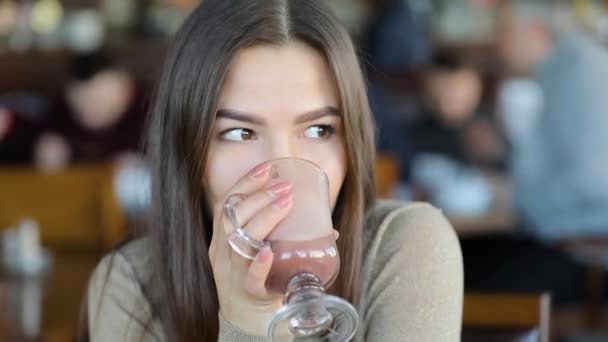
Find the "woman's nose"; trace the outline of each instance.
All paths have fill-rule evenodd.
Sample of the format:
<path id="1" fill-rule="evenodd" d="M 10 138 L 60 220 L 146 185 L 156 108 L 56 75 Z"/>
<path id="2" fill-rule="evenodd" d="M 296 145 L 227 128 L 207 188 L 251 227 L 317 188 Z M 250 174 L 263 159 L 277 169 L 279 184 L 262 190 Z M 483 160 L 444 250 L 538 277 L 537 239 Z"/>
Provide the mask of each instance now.
<path id="1" fill-rule="evenodd" d="M 277 137 L 270 140 L 265 148 L 266 152 L 265 152 L 267 160 L 283 158 L 297 158 L 298 156 L 296 144 L 287 137 Z"/>

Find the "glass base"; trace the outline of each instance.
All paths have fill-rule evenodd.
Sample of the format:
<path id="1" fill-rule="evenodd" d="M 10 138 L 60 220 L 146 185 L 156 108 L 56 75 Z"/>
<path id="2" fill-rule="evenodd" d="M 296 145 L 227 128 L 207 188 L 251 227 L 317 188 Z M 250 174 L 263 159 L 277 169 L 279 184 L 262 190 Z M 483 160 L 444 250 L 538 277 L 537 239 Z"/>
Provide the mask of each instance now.
<path id="1" fill-rule="evenodd" d="M 302 279 L 297 277 L 307 277 L 307 275 L 295 276 L 290 285 L 296 280 L 297 284 L 289 289 L 285 300 L 286 304 L 275 314 L 268 327 L 267 336 L 270 342 L 283 341 L 317 341 L 340 342 L 350 341 L 355 335 L 358 325 L 358 315 L 355 309 L 351 304 L 339 297 L 327 295 L 321 286 L 310 279 L 318 279 L 313 275 L 308 275 L 315 278 Z"/>

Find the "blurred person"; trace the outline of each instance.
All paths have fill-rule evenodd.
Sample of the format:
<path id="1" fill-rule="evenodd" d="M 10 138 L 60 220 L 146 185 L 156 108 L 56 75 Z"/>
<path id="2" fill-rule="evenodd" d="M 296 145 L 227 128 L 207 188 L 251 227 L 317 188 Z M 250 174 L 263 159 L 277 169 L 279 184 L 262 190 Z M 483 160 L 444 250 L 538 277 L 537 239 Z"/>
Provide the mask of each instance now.
<path id="1" fill-rule="evenodd" d="M 415 113 L 415 102 L 414 95 L 418 80 L 417 70 L 428 61 L 430 53 L 430 44 L 421 22 L 417 20 L 408 1 L 396 0 L 372 1 L 373 13 L 365 39 L 362 44 L 363 60 L 369 80 L 368 87 L 369 100 L 379 133 L 378 142 L 378 149 L 380 153 L 389 154 L 399 159 L 401 181 L 406 183 L 409 179 L 409 166 L 413 153 L 412 145 L 405 133 L 407 123 Z"/>
<path id="2" fill-rule="evenodd" d="M 543 105 L 526 141 L 514 153 L 514 177 L 516 189 L 516 207 L 520 210 L 530 234 L 544 241 L 555 242 L 565 238 L 598 233 L 608 233 L 608 147 L 608 98 L 605 93 L 608 88 L 608 53 L 605 48 L 591 38 L 576 30 L 560 33 L 552 27 L 551 11 L 544 6 L 544 1 L 516 1 L 513 6 L 509 16 L 505 16 L 498 49 L 513 72 L 533 75 L 541 88 Z"/>
<path id="3" fill-rule="evenodd" d="M 440 154 L 462 164 L 493 168 L 500 164 L 504 151 L 498 129 L 482 103 L 483 89 L 483 82 L 481 73 L 454 54 L 446 51 L 440 51 L 435 53 L 429 66 L 427 66 L 424 78 L 424 96 L 421 114 L 408 127 L 408 133 L 411 138 L 416 154 L 427 153 Z"/>
<path id="4" fill-rule="evenodd" d="M 418 21 L 408 1 L 398 0 L 373 0 L 370 5 L 373 12 L 364 42 L 364 51 L 365 61 L 368 67 L 382 71 L 389 71 L 393 73 L 405 73 L 411 68 L 424 65 L 430 56 L 430 43 L 424 31 L 422 23 Z"/>
<path id="5" fill-rule="evenodd" d="M 362 314 L 356 341 L 460 341 L 462 306 L 462 267 L 457 239 L 446 218 L 428 204 L 375 201 L 374 178 L 374 129 L 361 70 L 350 36 L 322 0 L 278 1 L 252 0 L 205 0 L 194 10 L 178 32 L 167 58 L 153 107 L 147 150 L 152 167 L 152 206 L 148 228 L 140 238 L 118 247 L 102 260 L 91 278 L 86 299 L 85 335 L 93 341 L 264 341 L 268 323 L 283 303 L 283 296 L 269 291 L 265 284 L 274 260 L 280 257 L 272 248 L 262 248 L 253 261 L 244 259 L 230 247 L 226 237 L 232 230 L 223 212 L 225 201 L 234 194 L 247 194 L 236 208 L 240 223 L 251 238 L 264 241 L 297 201 L 289 183 L 271 187 L 268 183 L 272 176 L 270 159 L 293 157 L 316 163 L 327 176 L 333 223 L 340 236 L 336 241 L 341 262 L 340 273 L 327 291 L 355 303 Z M 342 320 L 335 320 L 337 331 Z"/>
<path id="6" fill-rule="evenodd" d="M 500 123 L 506 137 L 514 148 L 518 149 L 525 145 L 533 134 L 533 128 L 541 112 L 543 105 L 543 95 L 542 90 L 537 81 L 530 77 L 523 77 L 510 77 L 502 81 L 499 87 L 497 97 L 497 110 Z"/>
<path id="7" fill-rule="evenodd" d="M 437 51 L 426 69 L 424 79 L 424 99 L 421 114 L 408 127 L 405 133 L 410 137 L 414 150 L 414 157 L 411 163 L 412 184 L 430 197 L 431 201 L 451 214 L 468 215 L 480 215 L 489 209 L 493 196 L 491 188 L 481 171 L 482 169 L 493 168 L 498 164 L 502 156 L 502 146 L 498 132 L 488 115 L 484 113 L 482 103 L 482 78 L 479 72 L 456 55 L 448 51 Z"/>
<path id="8" fill-rule="evenodd" d="M 141 141 L 145 119 L 145 110 L 140 92 L 129 72 L 113 63 L 111 59 L 102 53 L 96 52 L 78 56 L 73 59 L 70 69 L 70 78 L 62 96 L 55 104 L 49 115 L 46 130 L 37 141 L 34 153 L 36 165 L 42 169 L 49 169 L 53 170 L 65 168 L 71 163 L 108 161 L 114 160 L 122 155 L 132 155 L 140 150 Z"/>
<path id="9" fill-rule="evenodd" d="M 521 291 L 550 291 L 556 304 L 582 300 L 584 281 L 584 266 L 576 256 L 565 254 L 558 247 L 565 239 L 608 234 L 608 118 L 608 52 L 599 44 L 576 29 L 563 30 L 558 19 L 559 2 L 526 0 L 514 1 L 509 1 L 501 15 L 498 43 L 499 52 L 514 75 L 532 77 L 538 86 L 527 84 L 530 94 L 517 105 L 529 115 L 520 125 L 512 125 L 513 136 L 519 137 L 513 142 L 512 171 L 514 183 L 515 208 L 522 224 L 512 237 L 489 237 L 478 240 L 476 247 L 463 243 L 468 288 L 505 289 Z"/>

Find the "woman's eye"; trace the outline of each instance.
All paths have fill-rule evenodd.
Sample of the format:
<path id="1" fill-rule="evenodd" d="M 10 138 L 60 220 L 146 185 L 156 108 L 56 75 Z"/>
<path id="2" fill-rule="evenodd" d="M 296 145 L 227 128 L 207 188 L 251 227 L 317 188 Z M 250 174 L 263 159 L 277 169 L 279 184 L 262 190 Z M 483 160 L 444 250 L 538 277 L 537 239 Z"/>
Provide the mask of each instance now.
<path id="1" fill-rule="evenodd" d="M 225 131 L 221 133 L 221 138 L 225 140 L 234 141 L 247 141 L 255 139 L 255 134 L 252 130 L 243 128 L 237 128 L 233 129 L 230 129 Z"/>
<path id="2" fill-rule="evenodd" d="M 327 139 L 333 135 L 335 131 L 335 128 L 330 125 L 317 125 L 307 128 L 307 129 L 304 134 L 305 137 L 317 139 Z"/>

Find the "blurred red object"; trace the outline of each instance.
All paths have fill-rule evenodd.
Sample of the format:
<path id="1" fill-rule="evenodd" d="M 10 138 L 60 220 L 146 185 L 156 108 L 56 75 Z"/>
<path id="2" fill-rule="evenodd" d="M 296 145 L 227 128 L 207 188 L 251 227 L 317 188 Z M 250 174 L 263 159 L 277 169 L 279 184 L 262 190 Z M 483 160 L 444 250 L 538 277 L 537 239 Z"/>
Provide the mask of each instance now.
<path id="1" fill-rule="evenodd" d="M 471 3 L 476 6 L 490 7 L 494 7 L 496 5 L 496 1 L 494 0 L 470 0 Z"/>
<path id="2" fill-rule="evenodd" d="M 6 136 L 7 136 L 11 129 L 13 124 L 13 115 L 8 109 L 0 107 L 0 142 L 2 142 Z"/>
<path id="3" fill-rule="evenodd" d="M 39 123 L 28 120 L 24 115 L 17 111 L 0 106 L 0 165 L 28 164 L 31 160 L 33 143 L 39 134 Z"/>

